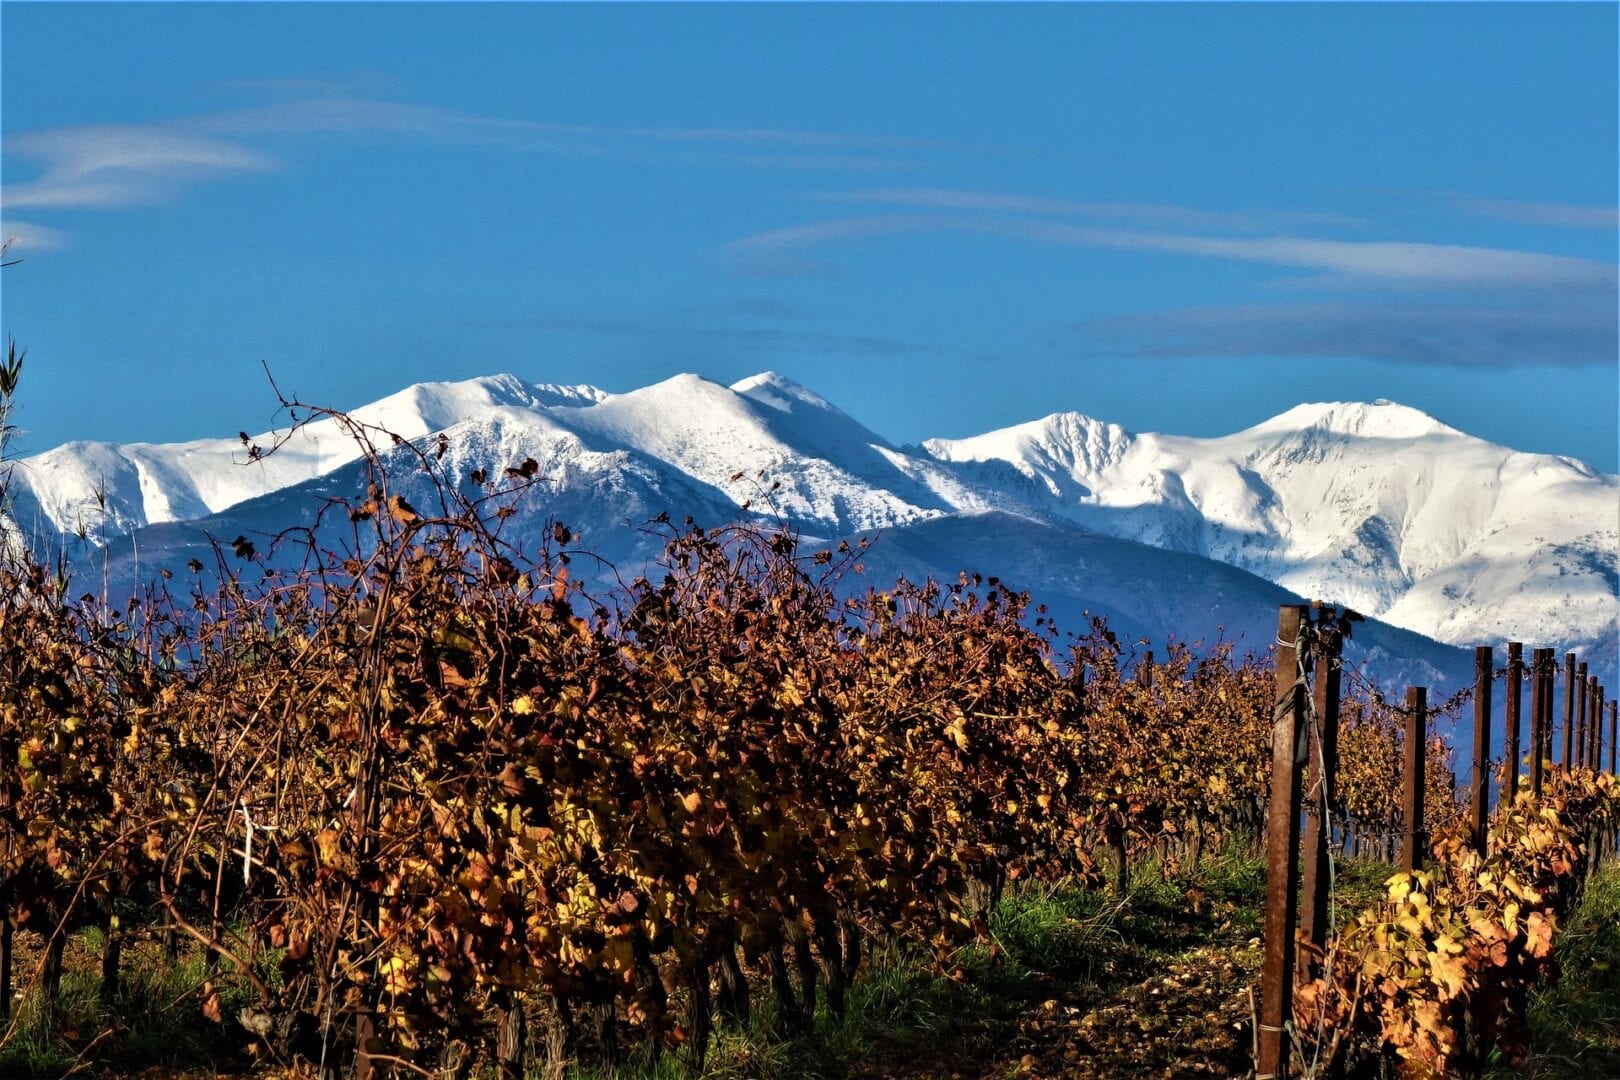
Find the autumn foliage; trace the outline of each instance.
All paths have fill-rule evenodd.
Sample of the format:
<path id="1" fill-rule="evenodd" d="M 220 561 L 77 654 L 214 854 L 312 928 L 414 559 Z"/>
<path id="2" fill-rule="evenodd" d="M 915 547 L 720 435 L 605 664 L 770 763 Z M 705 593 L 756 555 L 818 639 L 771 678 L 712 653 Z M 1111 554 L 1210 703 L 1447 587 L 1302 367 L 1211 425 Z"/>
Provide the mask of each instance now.
<path id="1" fill-rule="evenodd" d="M 631 1041 L 702 1056 L 713 1018 L 742 1020 L 767 982 L 790 1029 L 810 1024 L 820 1000 L 836 1013 L 872 939 L 903 938 L 931 949 L 945 967 L 959 944 L 987 934 L 986 916 L 1008 881 L 1101 878 L 1151 849 L 1168 864 L 1260 822 L 1268 779 L 1272 676 L 1266 662 L 1176 648 L 1148 676 L 1102 623 L 1065 639 L 1027 596 L 973 574 L 947 584 L 890 582 L 858 592 L 860 546 L 808 553 L 786 528 L 649 524 L 665 538 L 663 558 L 611 594 L 593 598 L 570 575 L 586 551 L 563 523 L 526 537 L 505 532 L 511 500 L 534 496 L 532 466 L 444 476 L 442 444 L 409 460 L 438 484 L 435 506 L 419 508 L 393 490 L 376 454 L 366 496 L 326 507 L 341 527 L 222 547 L 216 578 L 194 563 L 125 605 L 72 595 L 67 580 L 28 562 L 0 569 L 0 890 L 8 971 L 12 930 L 38 934 L 41 963 L 22 977 L 52 987 L 66 930 L 102 925 L 114 981 L 121 939 L 157 928 L 198 941 L 255 987 L 256 1003 L 233 1019 L 258 1055 L 273 1060 L 339 1060 L 357 1052 L 427 1068 L 493 1045 L 499 1058 L 528 1001 L 545 1001 L 565 1041 L 610 1057 Z M 1333 947 L 1361 982 L 1323 984 L 1306 1007 L 1338 1026 L 1382 1022 L 1388 1039 L 1443 1068 L 1449 1003 L 1498 981 L 1531 979 L 1543 959 L 1557 885 L 1582 858 L 1569 823 L 1613 811 L 1613 783 L 1586 778 L 1504 819 L 1506 841 L 1479 867 L 1454 852 L 1431 875 L 1393 886 L 1389 910 L 1370 913 Z M 1353 799 L 1388 789 L 1389 735 L 1371 719 L 1344 743 Z M 1370 802 L 1351 816 L 1371 822 L 1388 808 Z M 296 569 L 267 556 L 301 549 Z"/>
<path id="2" fill-rule="evenodd" d="M 1447 829 L 1434 844 L 1429 868 L 1389 878 L 1387 899 L 1363 912 L 1325 946 L 1325 974 L 1302 987 L 1296 998 L 1295 1032 L 1303 1061 L 1321 1068 L 1351 1053 L 1358 1044 L 1388 1047 L 1404 1063 L 1404 1075 L 1435 1077 L 1478 1072 L 1484 1052 L 1494 1048 L 1508 1065 L 1521 1062 L 1529 1048 L 1525 1011 L 1531 991 L 1551 968 L 1554 937 L 1561 919 L 1572 907 L 1587 870 L 1590 850 L 1584 830 L 1613 832 L 1620 824 L 1620 786 L 1613 775 L 1584 768 L 1550 773 L 1549 788 L 1539 800 L 1526 791 L 1494 818 L 1485 854 L 1474 849 L 1464 828 Z"/>

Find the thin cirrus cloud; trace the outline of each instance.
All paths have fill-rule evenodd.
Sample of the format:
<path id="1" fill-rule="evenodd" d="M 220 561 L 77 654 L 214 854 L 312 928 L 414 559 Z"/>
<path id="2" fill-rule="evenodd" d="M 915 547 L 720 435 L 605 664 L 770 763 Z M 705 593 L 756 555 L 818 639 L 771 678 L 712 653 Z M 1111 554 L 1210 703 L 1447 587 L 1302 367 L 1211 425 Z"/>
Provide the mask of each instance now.
<path id="1" fill-rule="evenodd" d="M 1362 223 L 1356 218 L 1339 213 L 1283 211 L 1251 213 L 1223 213 L 1182 206 L 1155 203 L 1084 201 L 956 189 L 910 188 L 821 193 L 816 197 L 823 202 L 986 212 L 996 212 L 1085 219 L 1130 221 L 1163 227 L 1244 232 L 1266 231 L 1285 225 L 1355 226 Z"/>
<path id="2" fill-rule="evenodd" d="M 67 246 L 66 236 L 57 230 L 29 222 L 12 219 L 0 219 L 0 241 L 19 251 L 30 250 L 34 251 L 63 248 Z"/>
<path id="3" fill-rule="evenodd" d="M 1613 231 L 1620 228 L 1620 210 L 1615 207 L 1483 198 L 1475 196 L 1457 196 L 1452 200 L 1458 208 L 1468 213 L 1521 224 Z"/>
<path id="4" fill-rule="evenodd" d="M 276 167 L 275 159 L 251 149 L 167 125 L 89 125 L 7 136 L 5 143 L 7 153 L 46 163 L 44 169 L 34 180 L 6 185 L 0 195 L 0 204 L 7 210 L 39 208 L 100 208 L 126 206 L 158 200 L 189 184 L 217 176 L 262 171 Z"/>
<path id="5" fill-rule="evenodd" d="M 282 168 L 283 160 L 260 145 L 271 138 L 341 134 L 402 136 L 451 143 L 475 142 L 548 153 L 629 158 L 644 156 L 755 167 L 858 172 L 913 168 L 921 155 L 942 145 L 921 140 L 844 133 L 764 128 L 665 128 L 551 123 L 472 114 L 429 105 L 340 95 L 307 97 L 157 123 L 84 125 L 7 135 L 4 145 L 6 156 L 40 163 L 40 172 L 31 179 L 7 184 L 0 192 L 0 205 L 7 209 L 112 209 L 172 199 L 198 183 Z M 299 90 L 296 82 L 278 88 Z"/>
<path id="6" fill-rule="evenodd" d="M 1233 237 L 1180 232 L 1117 229 L 993 215 L 920 215 L 894 214 L 836 219 L 760 232 L 731 242 L 719 250 L 741 268 L 764 265 L 807 248 L 846 240 L 913 233 L 972 233 L 1070 246 L 1177 254 L 1315 271 L 1326 276 L 1312 280 L 1316 284 L 1442 289 L 1571 289 L 1613 292 L 1617 282 L 1615 265 L 1586 259 L 1487 247 L 1392 241 L 1348 241 L 1291 236 Z"/>
<path id="7" fill-rule="evenodd" d="M 1345 283 L 1364 281 L 1416 287 L 1545 288 L 1614 289 L 1616 282 L 1616 266 L 1586 259 L 1487 247 L 1409 242 L 1343 241 L 1294 237 L 1232 238 L 1044 225 L 1030 235 L 1060 243 L 1193 255 L 1320 271 Z"/>
<path id="8" fill-rule="evenodd" d="M 1597 304 L 1496 307 L 1472 304 L 1417 304 L 1321 303 L 1219 306 L 1116 316 L 1088 321 L 1071 328 L 1078 336 L 1082 355 L 1155 359 L 1264 356 L 1275 357 L 1370 358 L 1399 363 L 1463 367 L 1562 366 L 1613 363 L 1618 346 L 1614 313 Z"/>
<path id="9" fill-rule="evenodd" d="M 1137 358 L 1295 357 L 1374 358 L 1393 362 L 1470 366 L 1613 364 L 1617 351 L 1615 292 L 1620 276 L 1612 263 L 1529 251 L 1404 241 L 1352 241 L 1293 235 L 1236 236 L 1167 229 L 1122 229 L 1053 218 L 1106 216 L 1175 219 L 1178 208 L 1064 202 L 956 192 L 915 193 L 910 205 L 930 211 L 838 218 L 758 232 L 720 249 L 736 271 L 750 277 L 792 272 L 793 263 L 832 247 L 876 238 L 921 234 L 966 234 L 1081 248 L 1096 248 L 1267 265 L 1310 274 L 1289 282 L 1343 292 L 1384 293 L 1383 302 L 1258 303 L 1195 308 L 1094 319 L 1065 332 L 1078 332 L 1083 354 Z M 901 202 L 889 192 L 872 194 L 871 202 Z"/>

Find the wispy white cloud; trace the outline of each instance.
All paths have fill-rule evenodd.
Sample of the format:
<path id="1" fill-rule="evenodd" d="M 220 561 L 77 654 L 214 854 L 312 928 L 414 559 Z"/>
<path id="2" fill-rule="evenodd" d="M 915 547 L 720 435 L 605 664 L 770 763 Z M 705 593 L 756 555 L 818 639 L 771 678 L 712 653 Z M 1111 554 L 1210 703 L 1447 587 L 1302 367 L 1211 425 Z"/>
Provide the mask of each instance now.
<path id="1" fill-rule="evenodd" d="M 572 124 L 480 115 L 436 106 L 366 98 L 326 97 L 274 103 L 191 120 L 201 130 L 239 135 L 311 132 L 385 133 L 455 142 L 501 143 L 514 149 L 577 154 L 629 156 L 650 154 L 660 158 L 756 167 L 858 172 L 909 167 L 921 152 L 943 148 L 945 144 L 895 137 L 791 129 L 627 126 Z"/>
<path id="2" fill-rule="evenodd" d="M 186 185 L 224 175 L 267 170 L 276 167 L 275 159 L 248 148 L 163 125 L 92 125 L 6 136 L 5 153 L 45 163 L 41 174 L 29 182 L 7 184 L 0 193 L 0 204 L 4 209 L 125 206 L 164 198 Z"/>
<path id="3" fill-rule="evenodd" d="M 1459 288 L 1614 288 L 1616 281 L 1616 266 L 1592 260 L 1497 248 L 1396 241 L 1372 242 L 1328 240 L 1284 236 L 1267 238 L 1231 238 L 1044 225 L 1030 230 L 1030 235 L 1060 243 L 1176 253 L 1314 270 L 1346 279 L 1418 287 Z"/>
<path id="4" fill-rule="evenodd" d="M 1525 364 L 1557 366 L 1613 364 L 1618 343 L 1614 310 L 1588 303 L 1534 305 L 1318 303 L 1220 306 L 1144 313 L 1093 320 L 1074 326 L 1083 355 L 1117 358 L 1217 358 L 1246 356 L 1380 359 L 1399 363 L 1475 367 L 1501 367 Z"/>
<path id="5" fill-rule="evenodd" d="M 977 231 L 999 233 L 1003 231 L 999 223 L 986 221 L 981 229 L 973 229 L 974 219 L 950 216 L 908 215 L 884 215 L 867 217 L 842 218 L 758 232 L 723 245 L 717 250 L 733 276 L 756 280 L 829 275 L 837 271 L 838 265 L 831 260 L 806 254 L 806 250 L 842 241 L 910 233 L 953 232 Z"/>
<path id="6" fill-rule="evenodd" d="M 981 231 L 1000 234 L 1007 231 L 1005 222 L 944 215 L 881 215 L 833 219 L 759 232 L 725 244 L 721 250 L 730 253 L 775 252 L 823 245 L 844 240 L 909 233 Z"/>
<path id="7" fill-rule="evenodd" d="M 722 254 L 741 260 L 763 253 L 782 253 L 849 239 L 910 233 L 947 232 L 986 234 L 1071 246 L 1158 252 L 1255 263 L 1321 272 L 1316 284 L 1384 285 L 1401 288 L 1456 289 L 1483 288 L 1512 289 L 1576 288 L 1613 291 L 1616 284 L 1616 266 L 1593 260 L 1495 248 L 1396 241 L 1348 241 L 1287 236 L 1261 238 L 1212 236 L 1177 232 L 1113 229 L 1001 216 L 977 215 L 885 215 L 834 219 L 756 233 L 723 246 Z"/>
<path id="8" fill-rule="evenodd" d="M 24 252 L 62 248 L 67 246 L 66 236 L 60 231 L 32 223 L 8 218 L 0 220 L 0 242 L 9 243 L 12 256 Z"/>
<path id="9" fill-rule="evenodd" d="M 232 85 L 238 88 L 299 93 L 314 91 L 315 95 L 151 124 L 111 124 L 56 128 L 7 136 L 6 155 L 42 164 L 34 179 L 5 185 L 0 201 L 6 208 L 115 208 L 174 197 L 194 183 L 277 168 L 282 163 L 264 144 L 275 137 L 327 134 L 387 135 L 445 142 L 492 142 L 520 150 L 581 155 L 677 159 L 753 168 L 790 168 L 836 172 L 859 172 L 910 167 L 918 155 L 943 144 L 905 138 L 772 128 L 656 127 L 570 124 L 481 115 L 429 105 L 339 94 L 344 84 L 304 80 L 252 80 Z"/>
<path id="10" fill-rule="evenodd" d="M 1226 213 L 1168 204 L 1108 201 L 1085 201 L 955 189 L 910 188 L 821 193 L 816 197 L 824 202 L 1008 213 L 1137 222 L 1163 227 L 1241 232 L 1268 231 L 1284 225 L 1356 226 L 1361 222 L 1348 215 L 1324 212 L 1268 211 L 1248 213 Z"/>
<path id="11" fill-rule="evenodd" d="M 1524 224 L 1613 231 L 1620 228 L 1620 207 L 1480 198 L 1475 196 L 1456 196 L 1453 201 L 1459 208 L 1469 213 Z"/>

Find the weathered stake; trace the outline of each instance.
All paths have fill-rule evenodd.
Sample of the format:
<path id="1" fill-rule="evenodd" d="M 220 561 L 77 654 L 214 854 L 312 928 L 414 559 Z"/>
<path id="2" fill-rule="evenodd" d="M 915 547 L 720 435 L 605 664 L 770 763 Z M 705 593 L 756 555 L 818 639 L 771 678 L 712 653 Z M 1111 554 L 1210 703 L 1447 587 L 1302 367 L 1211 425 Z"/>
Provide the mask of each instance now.
<path id="1" fill-rule="evenodd" d="M 1307 942 L 1318 950 L 1325 946 L 1330 927 L 1330 878 L 1329 849 L 1332 827 L 1332 809 L 1336 796 L 1337 750 L 1341 678 L 1339 659 L 1342 646 L 1341 633 L 1319 624 L 1319 636 L 1316 642 L 1313 681 L 1313 723 L 1308 733 L 1308 776 L 1303 795 L 1305 814 L 1302 903 Z M 1313 952 L 1302 948 L 1296 975 L 1301 981 L 1317 975 Z"/>
<path id="2" fill-rule="evenodd" d="M 1585 767 L 1591 768 L 1595 759 L 1596 732 L 1601 726 L 1601 709 L 1598 703 L 1598 681 L 1596 675 L 1589 675 L 1587 681 L 1587 707 L 1586 744 L 1581 763 Z"/>
<path id="3" fill-rule="evenodd" d="M 1577 719 L 1576 726 L 1576 747 L 1574 761 L 1575 767 L 1585 767 L 1587 760 L 1587 740 L 1589 724 L 1589 713 L 1590 695 L 1586 662 L 1578 664 L 1575 687 Z"/>
<path id="4" fill-rule="evenodd" d="M 1518 771 L 1520 763 L 1520 733 L 1519 729 L 1521 686 L 1523 672 L 1522 653 L 1522 643 L 1510 642 L 1508 646 L 1509 661 L 1504 733 L 1506 762 L 1503 789 L 1503 800 L 1510 808 L 1515 801 L 1518 789 Z"/>
<path id="5" fill-rule="evenodd" d="M 1543 684 L 1544 702 L 1543 710 L 1544 720 L 1543 732 L 1544 736 L 1544 769 L 1551 769 L 1556 762 L 1554 754 L 1556 719 L 1556 696 L 1557 658 L 1555 649 L 1549 648 L 1545 650 L 1546 673 Z"/>
<path id="6" fill-rule="evenodd" d="M 1592 754 L 1591 766 L 1594 770 L 1601 769 L 1603 744 L 1603 717 L 1605 697 L 1605 689 L 1600 683 L 1596 688 L 1596 694 L 1594 715 L 1596 719 L 1593 725 L 1592 742 Z"/>
<path id="7" fill-rule="evenodd" d="M 1616 773 L 1617 756 L 1616 751 L 1620 743 L 1620 719 L 1617 715 L 1617 702 L 1609 702 L 1609 742 L 1610 752 L 1609 771 L 1612 775 Z"/>
<path id="8" fill-rule="evenodd" d="M 1531 682 L 1531 713 L 1529 779 L 1530 789 L 1534 797 L 1540 798 L 1543 787 L 1543 751 L 1547 719 L 1545 707 L 1547 700 L 1545 683 L 1547 674 L 1548 649 L 1532 649 Z"/>
<path id="9" fill-rule="evenodd" d="M 1576 653 L 1570 652 L 1565 655 L 1565 671 L 1564 676 L 1566 689 L 1562 749 L 1562 766 L 1567 772 L 1572 764 L 1573 739 L 1576 713 Z"/>
<path id="10" fill-rule="evenodd" d="M 1556 718 L 1556 680 L 1558 672 L 1556 651 L 1549 647 L 1545 652 L 1546 672 L 1543 685 L 1544 701 L 1543 711 L 1544 719 L 1543 733 L 1544 737 L 1544 769 L 1549 769 L 1556 763 L 1554 753 Z"/>
<path id="11" fill-rule="evenodd" d="M 1403 779 L 1403 832 L 1397 868 L 1408 873 L 1422 866 L 1424 797 L 1426 753 L 1426 687 L 1409 687 L 1407 691 L 1406 713 L 1405 760 Z"/>
<path id="12" fill-rule="evenodd" d="M 1266 844 L 1268 870 L 1260 1008 L 1257 1037 L 1256 1080 L 1271 1080 L 1287 1076 L 1290 1049 L 1284 1026 L 1292 1019 L 1295 947 L 1293 938 L 1297 920 L 1299 815 L 1302 767 L 1307 752 L 1304 731 L 1305 688 L 1298 646 L 1306 610 L 1303 606 L 1285 605 L 1279 608 L 1275 680 L 1276 690 L 1272 736 L 1272 779 L 1267 815 Z"/>
<path id="13" fill-rule="evenodd" d="M 1491 704 L 1494 670 L 1493 649 L 1489 646 L 1476 647 L 1476 679 L 1474 700 L 1475 704 L 1472 783 L 1470 794 L 1470 831 L 1475 849 L 1482 855 L 1487 851 L 1487 825 L 1489 814 L 1489 771 Z"/>

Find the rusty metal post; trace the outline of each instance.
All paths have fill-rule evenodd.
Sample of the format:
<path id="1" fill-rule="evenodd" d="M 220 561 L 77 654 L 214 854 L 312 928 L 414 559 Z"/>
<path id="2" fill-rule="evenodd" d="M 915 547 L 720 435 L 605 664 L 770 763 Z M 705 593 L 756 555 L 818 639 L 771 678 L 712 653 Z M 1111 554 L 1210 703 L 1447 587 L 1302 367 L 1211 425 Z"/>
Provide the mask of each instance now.
<path id="1" fill-rule="evenodd" d="M 1576 653 L 1570 652 L 1565 655 L 1564 678 L 1566 688 L 1562 748 L 1562 765 L 1567 773 L 1573 762 L 1573 742 L 1576 712 Z"/>
<path id="2" fill-rule="evenodd" d="M 1336 800 L 1337 749 L 1341 684 L 1340 655 L 1342 647 L 1342 634 L 1319 620 L 1314 661 L 1312 723 L 1308 736 L 1308 775 L 1304 795 L 1305 822 L 1302 895 L 1302 914 L 1307 942 L 1318 950 L 1324 947 L 1330 930 L 1330 880 L 1329 850 L 1332 831 L 1332 810 Z M 1296 974 L 1302 980 L 1316 977 L 1314 953 L 1303 948 Z"/>
<path id="3" fill-rule="evenodd" d="M 1426 687 L 1409 687 L 1407 691 L 1403 781 L 1403 833 L 1397 868 L 1410 873 L 1422 866 L 1424 841 L 1423 826 L 1426 753 Z"/>
<path id="4" fill-rule="evenodd" d="M 1504 744 L 1505 758 L 1503 788 L 1503 802 L 1511 807 L 1515 801 L 1518 789 L 1518 771 L 1520 763 L 1520 705 L 1523 670 L 1522 655 L 1522 643 L 1511 641 L 1508 645 L 1508 668 L 1505 710 Z"/>
<path id="5" fill-rule="evenodd" d="M 1302 783 L 1301 773 L 1308 746 L 1304 737 L 1305 681 L 1301 675 L 1304 659 L 1298 651 L 1307 608 L 1286 604 L 1279 608 L 1275 681 L 1276 692 L 1272 736 L 1272 770 L 1270 798 L 1267 810 L 1266 846 L 1268 871 L 1260 1007 L 1256 1045 L 1256 1080 L 1278 1080 L 1287 1076 L 1290 1053 L 1285 1027 L 1292 1019 L 1295 950 L 1294 935 L 1297 923 L 1299 813 Z"/>
<path id="6" fill-rule="evenodd" d="M 1487 852 L 1487 825 L 1489 813 L 1489 781 L 1491 706 L 1494 671 L 1493 649 L 1489 646 L 1476 647 L 1476 669 L 1472 787 L 1470 795 L 1470 829 L 1475 849 L 1482 855 Z"/>
<path id="7" fill-rule="evenodd" d="M 1529 786 L 1533 796 L 1539 799 L 1543 789 L 1543 751 L 1546 719 L 1545 706 L 1546 702 L 1545 685 L 1548 649 L 1532 649 L 1530 700 L 1531 711 L 1530 738 Z"/>

